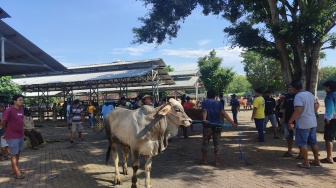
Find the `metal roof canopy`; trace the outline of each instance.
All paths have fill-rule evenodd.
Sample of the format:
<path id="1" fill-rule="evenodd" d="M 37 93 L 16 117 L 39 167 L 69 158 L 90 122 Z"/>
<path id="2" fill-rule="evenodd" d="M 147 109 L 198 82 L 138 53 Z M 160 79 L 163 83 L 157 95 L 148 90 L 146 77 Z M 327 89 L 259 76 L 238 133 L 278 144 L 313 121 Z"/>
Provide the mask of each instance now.
<path id="1" fill-rule="evenodd" d="M 52 75 L 29 77 L 31 76 L 19 78 L 13 78 L 13 82 L 21 86 L 22 90 L 26 92 L 57 91 L 74 90 L 89 89 L 93 87 L 101 89 L 104 88 L 119 88 L 124 87 L 147 86 L 155 85 L 156 83 L 163 84 L 173 84 L 175 83 L 165 69 L 165 64 L 162 59 L 154 59 L 138 61 L 128 61 L 130 62 L 119 61 L 112 63 L 72 67 L 68 68 L 69 72 L 59 73 L 49 73 Z"/>
<path id="2" fill-rule="evenodd" d="M 161 90 L 167 90 L 171 91 L 172 90 L 176 90 L 195 89 L 197 82 L 198 84 L 201 80 L 197 77 L 190 77 L 189 79 L 183 80 L 177 80 L 174 85 L 160 85 L 157 87 Z M 130 87 L 128 88 L 128 92 L 133 92 L 148 91 L 152 90 L 152 86 L 145 86 L 141 87 Z M 115 88 L 104 88 L 99 90 L 100 93 L 115 93 L 119 92 L 119 89 Z M 88 89 L 85 89 L 81 90 L 73 90 L 73 94 L 79 96 L 83 95 L 87 95 L 91 91 Z M 54 92 L 49 92 L 49 96 L 62 96 L 62 91 L 56 91 Z M 38 96 L 38 92 L 30 92 L 32 93 L 27 92 L 26 95 L 28 97 L 36 97 Z M 202 84 L 197 85 L 199 88 L 203 88 Z"/>
<path id="3" fill-rule="evenodd" d="M 0 6 L 0 19 L 6 18 L 10 18 L 10 16 L 11 15 L 7 14 L 7 11 L 6 13 Z"/>
<path id="4" fill-rule="evenodd" d="M 0 68 L 0 76 L 8 76 L 24 74 L 29 74 L 39 72 L 44 72 L 65 71 L 66 67 L 61 64 L 38 47 L 31 42 L 19 33 L 4 22 L 0 19 L 0 49 L 1 53 Z M 0 9 L 0 17 L 10 16 L 8 14 L 1 12 L 4 10 Z"/>

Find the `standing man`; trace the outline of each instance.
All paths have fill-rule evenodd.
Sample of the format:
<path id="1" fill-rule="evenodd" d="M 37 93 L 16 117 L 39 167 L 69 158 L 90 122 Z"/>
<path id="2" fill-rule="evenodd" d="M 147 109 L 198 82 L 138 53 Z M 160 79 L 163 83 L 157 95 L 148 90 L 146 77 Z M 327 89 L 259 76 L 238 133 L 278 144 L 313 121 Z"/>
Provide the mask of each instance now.
<path id="1" fill-rule="evenodd" d="M 316 104 L 316 100 L 313 94 L 307 91 L 304 91 L 301 81 L 294 81 L 291 83 L 293 92 L 297 94 L 294 99 L 294 105 L 295 109 L 293 114 L 288 122 L 290 130 L 293 130 L 294 126 L 293 122 L 296 121 L 295 130 L 295 143 L 299 148 L 304 160 L 303 163 L 297 165 L 298 167 L 310 169 L 310 165 L 320 166 L 320 163 L 318 153 L 318 145 L 316 137 L 316 132 L 317 122 L 315 112 L 319 106 Z M 311 162 L 308 161 L 308 152 L 307 145 L 311 146 L 314 156 L 314 160 Z"/>
<path id="2" fill-rule="evenodd" d="M 20 173 L 24 173 L 19 169 L 18 164 L 19 166 L 19 161 L 20 151 L 24 149 L 24 112 L 22 107 L 24 100 L 24 96 L 20 94 L 15 94 L 12 98 L 12 100 L 14 104 L 5 111 L 4 112 L 2 118 L 1 124 L 3 128 L 6 128 L 5 138 L 7 143 L 9 146 L 11 154 L 11 163 L 12 165 L 11 174 L 16 174 L 16 179 L 23 179 L 24 177 L 25 176 Z"/>
<path id="3" fill-rule="evenodd" d="M 232 120 L 229 116 L 224 110 L 223 106 L 219 101 L 215 100 L 215 93 L 212 89 L 207 92 L 207 97 L 208 99 L 206 101 L 202 102 L 202 107 L 203 129 L 203 139 L 201 151 L 202 151 L 202 159 L 200 160 L 200 164 L 202 165 L 206 165 L 207 163 L 207 152 L 210 139 L 213 138 L 214 151 L 215 155 L 215 165 L 218 166 L 221 164 L 221 158 L 220 154 L 221 148 L 221 130 L 215 129 L 217 128 L 213 126 L 209 123 L 215 123 L 222 124 L 220 120 L 220 115 L 221 115 L 236 128 L 238 125 L 234 122 Z"/>
<path id="4" fill-rule="evenodd" d="M 264 93 L 265 107 L 265 116 L 264 120 L 263 125 L 264 130 L 266 130 L 267 125 L 268 121 L 270 121 L 273 129 L 274 139 L 279 139 L 279 137 L 277 135 L 277 124 L 275 112 L 276 103 L 275 99 L 271 96 L 269 91 L 267 91 Z"/>
<path id="5" fill-rule="evenodd" d="M 102 119 L 104 123 L 106 117 L 110 111 L 114 109 L 114 107 L 110 101 L 106 101 L 108 102 L 105 102 L 102 108 L 101 115 L 102 113 Z"/>
<path id="6" fill-rule="evenodd" d="M 127 100 L 123 95 L 120 99 L 120 103 L 118 107 L 119 108 L 131 109 L 130 106 L 127 105 Z"/>
<path id="7" fill-rule="evenodd" d="M 232 96 L 231 94 L 230 107 L 231 105 L 231 110 L 233 115 L 233 119 L 236 124 L 238 124 L 237 116 L 238 112 L 239 110 L 240 112 L 240 104 L 238 100 L 237 99 L 235 94 L 233 94 Z"/>
<path id="8" fill-rule="evenodd" d="M 335 113 L 336 105 L 336 91 L 335 93 L 336 87 L 336 82 L 332 80 L 328 80 L 330 81 L 326 81 L 323 85 L 327 94 L 324 101 L 325 103 L 325 116 L 324 114 L 325 124 L 324 137 L 326 148 L 327 153 L 327 157 L 326 158 L 321 160 L 322 163 L 326 163 L 333 164 L 334 162 L 332 155 L 333 145 L 333 141 L 336 137 L 336 111 Z"/>
<path id="9" fill-rule="evenodd" d="M 70 143 L 74 143 L 73 138 L 74 138 L 74 134 L 77 130 L 78 134 L 78 140 L 81 140 L 82 133 L 84 120 L 84 111 L 81 105 L 79 100 L 77 98 L 75 101 L 74 99 L 73 105 L 70 109 L 70 117 L 72 117 L 71 137 Z"/>
<path id="10" fill-rule="evenodd" d="M 255 97 L 253 101 L 253 110 L 251 118 L 251 122 L 252 121 L 254 120 L 258 133 L 258 137 L 256 140 L 256 142 L 264 142 L 264 130 L 263 123 L 265 116 L 265 101 L 263 97 L 262 96 L 262 90 L 261 88 L 257 88 L 256 90 L 255 88 Z"/>
<path id="11" fill-rule="evenodd" d="M 90 128 L 93 128 L 93 124 L 94 112 L 96 109 L 94 106 L 94 101 L 91 101 L 89 106 L 87 107 L 87 111 L 89 115 L 89 120 Z"/>
<path id="12" fill-rule="evenodd" d="M 289 129 L 288 123 L 291 117 L 294 112 L 294 100 L 296 93 L 293 92 L 291 84 L 289 84 L 288 87 L 289 94 L 286 95 L 285 98 L 280 105 L 280 109 L 284 109 L 284 135 L 287 142 L 287 152 L 282 156 L 285 157 L 289 157 L 293 156 L 292 151 L 293 144 L 294 138 L 294 134 L 293 129 Z M 298 157 L 298 159 L 302 159 L 302 155 L 300 153 Z M 291 122 L 295 125 L 295 121 Z"/>

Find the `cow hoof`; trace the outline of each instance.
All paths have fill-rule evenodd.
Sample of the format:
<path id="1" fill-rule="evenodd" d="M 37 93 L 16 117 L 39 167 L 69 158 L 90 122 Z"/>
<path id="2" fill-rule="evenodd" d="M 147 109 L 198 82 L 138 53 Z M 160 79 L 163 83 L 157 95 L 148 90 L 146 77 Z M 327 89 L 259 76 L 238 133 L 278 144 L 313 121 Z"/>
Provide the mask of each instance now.
<path id="1" fill-rule="evenodd" d="M 132 183 L 131 188 L 137 188 L 137 186 L 138 188 L 137 183 Z"/>
<path id="2" fill-rule="evenodd" d="M 120 178 L 118 177 L 117 176 L 114 180 L 115 185 L 122 185 L 122 182 Z"/>
<path id="3" fill-rule="evenodd" d="M 124 175 L 128 175 L 127 168 L 123 168 L 123 173 Z"/>

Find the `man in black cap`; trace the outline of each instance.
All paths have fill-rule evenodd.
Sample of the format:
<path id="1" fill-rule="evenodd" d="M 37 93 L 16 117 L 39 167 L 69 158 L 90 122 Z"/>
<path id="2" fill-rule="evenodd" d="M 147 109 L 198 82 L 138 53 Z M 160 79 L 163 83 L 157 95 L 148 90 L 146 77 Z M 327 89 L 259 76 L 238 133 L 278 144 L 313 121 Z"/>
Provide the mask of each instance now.
<path id="1" fill-rule="evenodd" d="M 130 106 L 129 106 L 126 104 L 127 102 L 126 98 L 123 96 L 120 98 L 120 103 L 118 107 L 120 108 L 131 109 Z"/>
<path id="2" fill-rule="evenodd" d="M 237 99 L 235 94 L 232 94 L 231 97 L 230 106 L 231 104 L 231 110 L 233 115 L 233 119 L 236 124 L 238 124 L 237 115 L 240 108 L 240 104 L 238 100 Z"/>

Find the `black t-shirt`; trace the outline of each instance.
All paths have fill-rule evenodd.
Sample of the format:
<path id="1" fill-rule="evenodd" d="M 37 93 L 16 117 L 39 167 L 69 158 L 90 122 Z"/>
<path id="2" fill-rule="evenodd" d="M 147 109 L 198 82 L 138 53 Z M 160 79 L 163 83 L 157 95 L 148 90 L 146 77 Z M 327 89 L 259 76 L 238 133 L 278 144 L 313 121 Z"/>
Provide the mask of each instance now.
<path id="1" fill-rule="evenodd" d="M 265 115 L 268 115 L 275 114 L 275 110 L 274 109 L 276 105 L 275 99 L 271 97 L 267 98 L 265 96 L 264 101 L 265 99 Z"/>
<path id="2" fill-rule="evenodd" d="M 285 115 L 285 123 L 289 123 L 288 122 L 294 112 L 295 108 L 294 110 L 294 99 L 296 94 L 288 94 L 285 99 L 284 103 Z M 294 121 L 293 123 L 295 123 Z"/>

